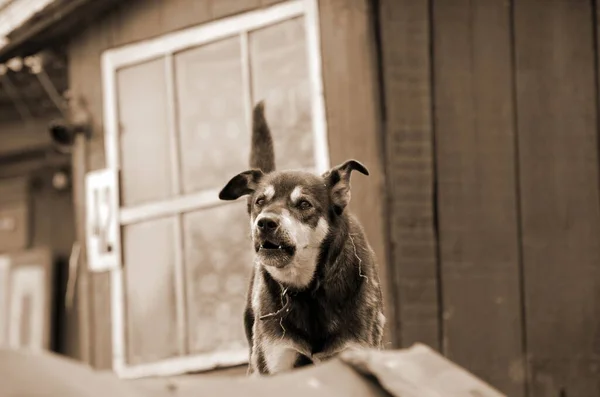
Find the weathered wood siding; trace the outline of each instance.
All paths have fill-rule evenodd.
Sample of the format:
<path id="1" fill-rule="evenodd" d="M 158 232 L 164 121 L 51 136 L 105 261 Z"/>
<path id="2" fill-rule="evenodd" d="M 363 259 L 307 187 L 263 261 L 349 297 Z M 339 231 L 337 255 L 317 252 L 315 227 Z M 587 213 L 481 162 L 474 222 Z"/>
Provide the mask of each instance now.
<path id="1" fill-rule="evenodd" d="M 394 294 L 392 302 L 395 312 L 395 325 L 397 343 L 406 347 L 418 341 L 439 349 L 440 330 L 437 255 L 437 238 L 435 229 L 433 135 L 431 78 L 430 27 L 428 3 L 409 0 L 380 2 L 378 15 L 380 36 L 383 101 L 385 159 L 387 179 L 388 222 L 390 245 L 390 277 L 393 281 Z"/>
<path id="2" fill-rule="evenodd" d="M 600 259 L 600 214 L 598 144 L 598 81 L 595 15 L 592 2 L 583 0 L 563 1 L 550 1 L 543 5 L 535 1 L 516 1 L 514 11 L 518 137 L 522 215 L 521 219 L 528 364 L 532 396 L 600 396 Z"/>
<path id="3" fill-rule="evenodd" d="M 600 235 L 600 208 L 598 162 L 598 19 L 596 2 L 587 0 L 559 1 L 436 0 L 425 2 L 378 0 L 384 99 L 384 134 L 387 145 L 387 173 L 392 247 L 389 265 L 395 275 L 397 321 L 402 346 L 420 340 L 440 348 L 446 355 L 511 396 L 600 396 Z"/>
<path id="4" fill-rule="evenodd" d="M 516 171 L 510 24 L 510 9 L 505 3 L 494 0 L 467 1 L 433 2 L 434 112 L 435 123 L 438 227 L 440 238 L 440 274 L 442 309 L 442 351 L 451 359 L 461 363 L 469 363 L 469 368 L 495 385 L 502 385 L 504 392 L 511 396 L 523 396 L 524 390 L 521 373 L 523 347 L 521 310 Z M 465 323 L 474 331 L 466 333 Z"/>

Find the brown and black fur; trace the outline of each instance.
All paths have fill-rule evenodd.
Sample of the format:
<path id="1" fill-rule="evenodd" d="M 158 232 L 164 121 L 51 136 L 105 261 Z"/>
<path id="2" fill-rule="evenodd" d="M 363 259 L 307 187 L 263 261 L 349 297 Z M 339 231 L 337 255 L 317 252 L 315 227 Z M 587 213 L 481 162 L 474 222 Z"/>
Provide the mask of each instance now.
<path id="1" fill-rule="evenodd" d="M 352 159 L 320 176 L 301 171 L 275 171 L 275 160 L 272 138 L 265 119 L 263 103 L 255 107 L 250 162 L 252 170 L 234 177 L 221 192 L 220 197 L 228 201 L 248 194 L 248 211 L 252 219 L 257 219 L 262 209 L 255 201 L 265 185 L 276 186 L 277 193 L 271 199 L 274 209 L 283 204 L 294 188 L 300 186 L 315 208 L 296 215 L 306 227 L 316 230 L 318 221 L 323 218 L 328 225 L 327 233 L 320 243 L 313 276 L 309 283 L 300 287 L 285 284 L 275 279 L 265 266 L 259 264 L 253 268 L 244 315 L 244 326 L 250 349 L 250 373 L 271 374 L 281 370 L 269 370 L 267 360 L 272 363 L 281 343 L 289 354 L 288 343 L 297 354 L 291 367 L 299 367 L 327 359 L 349 347 L 381 348 L 385 319 L 383 315 L 383 302 L 374 254 L 359 223 L 346 209 L 350 196 L 350 172 L 355 170 L 368 175 L 366 168 Z"/>

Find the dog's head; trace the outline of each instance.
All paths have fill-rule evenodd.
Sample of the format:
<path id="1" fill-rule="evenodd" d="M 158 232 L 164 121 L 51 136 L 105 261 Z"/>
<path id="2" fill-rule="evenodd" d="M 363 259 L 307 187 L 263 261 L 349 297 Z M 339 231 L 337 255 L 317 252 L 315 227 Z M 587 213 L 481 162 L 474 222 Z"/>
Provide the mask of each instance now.
<path id="1" fill-rule="evenodd" d="M 350 200 L 350 175 L 354 169 L 368 176 L 367 168 L 356 160 L 349 160 L 321 175 L 317 175 L 302 171 L 284 171 L 265 173 L 259 170 L 248 170 L 233 177 L 221 191 L 218 197 L 222 200 L 235 200 L 243 196 L 249 195 L 249 206 L 251 234 L 258 261 L 276 279 L 282 283 L 298 287 L 306 287 L 312 280 L 322 245 L 337 217 L 341 216 Z"/>

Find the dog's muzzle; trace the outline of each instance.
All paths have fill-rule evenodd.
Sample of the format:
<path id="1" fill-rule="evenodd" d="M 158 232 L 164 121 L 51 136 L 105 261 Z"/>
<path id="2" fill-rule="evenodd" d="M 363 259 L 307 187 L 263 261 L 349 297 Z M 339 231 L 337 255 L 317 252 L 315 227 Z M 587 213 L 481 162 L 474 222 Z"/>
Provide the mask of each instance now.
<path id="1" fill-rule="evenodd" d="M 291 256 L 295 253 L 295 248 L 287 236 L 281 225 L 281 219 L 278 215 L 272 214 L 258 216 L 260 217 L 255 221 L 255 231 L 254 235 L 255 249 L 260 254 L 271 256 L 278 256 L 283 254 Z"/>

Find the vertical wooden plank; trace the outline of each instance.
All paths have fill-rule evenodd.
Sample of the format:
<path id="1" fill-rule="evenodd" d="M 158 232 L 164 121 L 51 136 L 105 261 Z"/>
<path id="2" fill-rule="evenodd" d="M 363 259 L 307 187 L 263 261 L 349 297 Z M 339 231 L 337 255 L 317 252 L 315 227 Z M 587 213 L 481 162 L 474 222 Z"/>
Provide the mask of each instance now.
<path id="1" fill-rule="evenodd" d="M 391 298 L 386 246 L 385 220 L 387 216 L 385 205 L 385 183 L 383 161 L 380 142 L 379 107 L 375 55 L 375 41 L 371 23 L 370 0 L 320 0 L 319 4 L 323 79 L 331 164 L 338 164 L 350 158 L 356 158 L 368 166 L 371 173 L 369 177 L 355 176 L 352 182 L 352 196 L 351 209 L 361 222 L 379 263 L 379 271 L 384 297 L 387 320 L 386 341 L 389 342 L 395 321 L 393 312 L 394 304 Z"/>
<path id="2" fill-rule="evenodd" d="M 434 207 L 434 169 L 433 152 L 431 76 L 429 2 L 408 0 L 380 0 L 379 21 L 381 36 L 381 47 L 385 109 L 385 154 L 389 210 L 389 228 L 391 247 L 390 267 L 392 271 L 395 295 L 388 305 L 394 305 L 397 311 L 395 328 L 399 331 L 399 343 L 406 347 L 416 342 L 422 342 L 434 348 L 439 349 L 439 317 L 437 256 Z"/>
<path id="3" fill-rule="evenodd" d="M 448 357 L 511 396 L 524 396 L 523 338 L 520 283 L 520 260 L 513 101 L 513 83 L 511 41 L 511 11 L 509 3 L 495 0 L 457 0 L 434 2 L 433 13 L 435 128 L 440 260 L 443 309 L 443 351 Z"/>
<path id="4" fill-rule="evenodd" d="M 79 347 L 79 352 L 81 359 L 84 363 L 91 364 L 92 360 L 91 352 L 92 342 L 91 320 L 92 315 L 90 280 L 90 276 L 84 259 L 86 254 L 85 247 L 82 248 L 78 264 L 79 270 L 77 273 L 77 288 L 75 297 L 76 301 L 74 305 L 77 312 Z M 87 146 L 86 137 L 80 134 L 76 136 L 73 148 L 72 163 L 74 185 L 73 192 L 73 203 L 75 212 L 74 216 L 75 220 L 75 236 L 77 241 L 84 247 L 85 235 L 85 175 L 87 168 L 86 150 Z"/>
<path id="5" fill-rule="evenodd" d="M 81 141 L 74 147 L 73 156 L 79 159 L 72 164 L 74 189 L 80 197 L 75 200 L 77 239 L 82 245 L 80 266 L 87 269 L 85 245 L 85 210 L 83 206 L 85 190 L 85 173 L 89 170 L 104 168 L 104 144 L 102 124 L 102 97 L 100 55 L 103 50 L 111 46 L 112 40 L 112 20 L 108 18 L 96 23 L 93 27 L 82 33 L 70 43 L 69 52 L 70 88 L 74 95 L 84 99 L 93 117 L 93 135 L 90 141 L 86 142 Z M 107 274 L 88 274 L 86 283 L 82 283 L 76 294 L 76 306 L 81 327 L 86 329 L 87 336 L 80 334 L 80 338 L 89 338 L 87 347 L 83 346 L 80 354 L 85 355 L 96 368 L 105 369 L 111 368 L 112 364 L 110 309 L 110 279 Z M 89 306 L 89 314 L 82 316 L 82 308 Z"/>
<path id="6" fill-rule="evenodd" d="M 527 335 L 532 397 L 550 396 L 587 397 L 600 395 L 600 199 L 598 191 L 598 145 L 597 102 L 593 16 L 591 2 L 586 0 L 548 1 L 520 0 L 515 3 L 515 21 L 518 135 L 521 189 L 523 249 Z"/>

